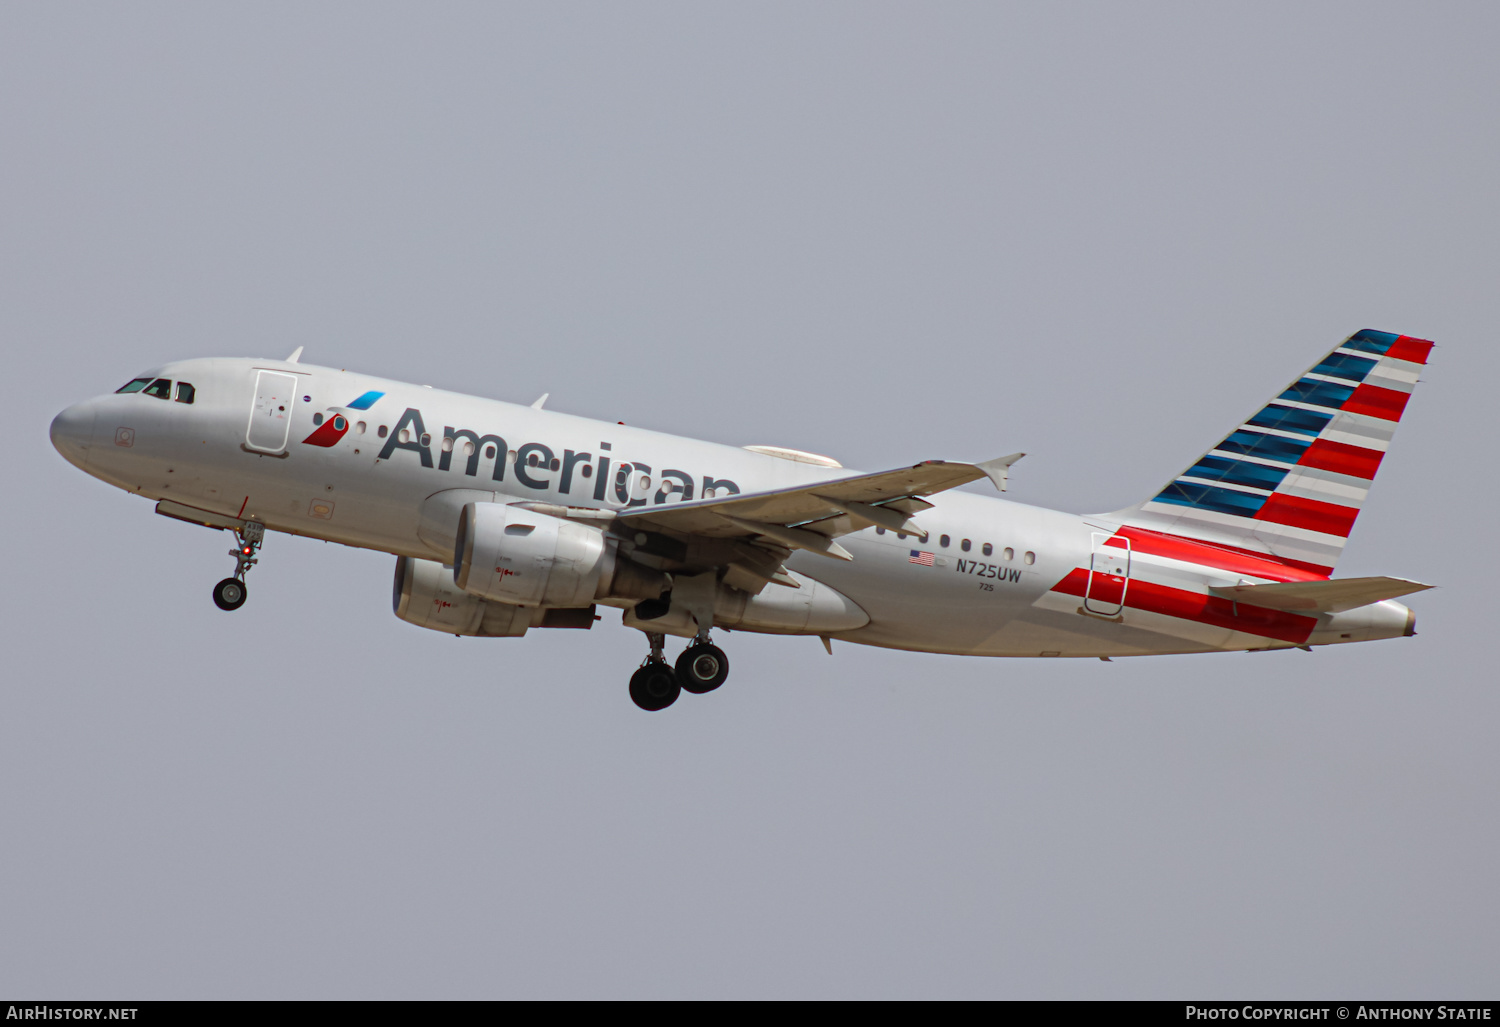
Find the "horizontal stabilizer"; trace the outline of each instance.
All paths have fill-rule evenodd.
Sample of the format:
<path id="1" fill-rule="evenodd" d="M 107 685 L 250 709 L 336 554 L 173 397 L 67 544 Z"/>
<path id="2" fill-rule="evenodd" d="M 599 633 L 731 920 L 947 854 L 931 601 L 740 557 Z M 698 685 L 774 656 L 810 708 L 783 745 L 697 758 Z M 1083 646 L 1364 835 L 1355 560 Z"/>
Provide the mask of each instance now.
<path id="1" fill-rule="evenodd" d="M 1428 589 L 1434 586 L 1402 579 L 1387 577 L 1362 577 L 1344 579 L 1210 587 L 1209 592 L 1218 597 L 1259 607 L 1299 613 L 1336 613 Z"/>

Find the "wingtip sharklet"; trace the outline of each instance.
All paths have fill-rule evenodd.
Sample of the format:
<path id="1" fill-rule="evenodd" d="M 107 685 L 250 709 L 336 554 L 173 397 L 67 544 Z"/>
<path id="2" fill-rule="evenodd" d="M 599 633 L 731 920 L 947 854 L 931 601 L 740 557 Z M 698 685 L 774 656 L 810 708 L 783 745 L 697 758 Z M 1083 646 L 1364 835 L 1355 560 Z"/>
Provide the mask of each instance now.
<path id="1" fill-rule="evenodd" d="M 981 471 L 989 478 L 999 491 L 1007 491 L 1008 471 L 1010 466 L 1025 456 L 1025 452 L 1017 452 L 1012 454 L 987 461 L 974 463 L 973 466 Z"/>

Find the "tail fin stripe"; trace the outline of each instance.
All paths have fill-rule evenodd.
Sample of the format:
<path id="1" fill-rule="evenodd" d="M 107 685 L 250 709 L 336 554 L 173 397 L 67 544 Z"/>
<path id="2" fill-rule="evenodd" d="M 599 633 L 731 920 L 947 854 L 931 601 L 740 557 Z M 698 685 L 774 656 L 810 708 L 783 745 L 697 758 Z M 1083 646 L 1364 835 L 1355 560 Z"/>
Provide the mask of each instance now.
<path id="1" fill-rule="evenodd" d="M 1424 365 L 1406 361 L 1383 359 L 1365 380 L 1368 384 L 1379 385 L 1404 391 L 1413 391 L 1414 387 L 1419 381 Z"/>
<path id="2" fill-rule="evenodd" d="M 1284 391 L 1278 398 L 1284 400 L 1339 410 L 1356 391 L 1354 386 L 1340 385 L 1308 378 L 1303 378 Z"/>
<path id="3" fill-rule="evenodd" d="M 1320 374 L 1360 383 L 1377 365 L 1377 361 L 1365 357 L 1336 351 L 1312 369 L 1311 374 Z"/>
<path id="4" fill-rule="evenodd" d="M 1344 412 L 1369 415 L 1391 421 L 1399 421 L 1411 394 L 1364 383 L 1360 385 L 1342 408 Z"/>
<path id="5" fill-rule="evenodd" d="M 1311 444 L 1298 462 L 1298 466 L 1325 470 L 1373 481 L 1384 454 L 1379 451 L 1320 438 Z"/>
<path id="6" fill-rule="evenodd" d="M 1189 484 L 1174 481 L 1155 498 L 1155 502 L 1202 508 L 1221 513 L 1245 517 L 1253 517 L 1265 502 L 1267 497 L 1213 486 Z"/>
<path id="7" fill-rule="evenodd" d="M 1370 481 L 1324 471 L 1299 468 L 1277 491 L 1281 493 L 1359 509 L 1368 496 Z"/>
<path id="8" fill-rule="evenodd" d="M 1414 363 L 1425 365 L 1434 343 L 1401 335 L 1384 354 L 1389 359 L 1410 361 Z"/>
<path id="9" fill-rule="evenodd" d="M 1181 476 L 1231 483 L 1269 491 L 1273 491 L 1286 475 L 1290 468 L 1216 456 L 1206 456 Z"/>
<path id="10" fill-rule="evenodd" d="M 1320 437 L 1383 450 L 1388 449 L 1397 427 L 1397 422 L 1364 414 L 1343 412 Z"/>
<path id="11" fill-rule="evenodd" d="M 1391 333 L 1380 332 L 1366 329 L 1356 333 L 1347 340 L 1341 348 L 1373 353 L 1383 356 L 1388 352 L 1401 336 Z"/>
<path id="12" fill-rule="evenodd" d="M 1241 429 L 1234 432 L 1218 445 L 1217 451 L 1229 452 L 1292 463 L 1297 461 L 1309 447 L 1310 440 L 1290 438 Z"/>
<path id="13" fill-rule="evenodd" d="M 1332 568 L 1318 564 L 1282 559 L 1230 546 L 1205 542 L 1134 526 L 1121 526 L 1116 536 L 1129 539 L 1132 551 L 1216 568 L 1245 576 L 1263 578 L 1276 581 L 1325 579 Z"/>
<path id="14" fill-rule="evenodd" d="M 1279 493 L 1267 498 L 1254 516 L 1258 519 L 1346 538 L 1359 512 L 1357 508 L 1346 507 L 1307 498 Z"/>
<path id="15" fill-rule="evenodd" d="M 1264 408 L 1246 423 L 1250 425 L 1297 433 L 1314 437 L 1318 436 L 1332 419 L 1333 414 L 1326 414 L 1279 405 L 1273 403 Z"/>

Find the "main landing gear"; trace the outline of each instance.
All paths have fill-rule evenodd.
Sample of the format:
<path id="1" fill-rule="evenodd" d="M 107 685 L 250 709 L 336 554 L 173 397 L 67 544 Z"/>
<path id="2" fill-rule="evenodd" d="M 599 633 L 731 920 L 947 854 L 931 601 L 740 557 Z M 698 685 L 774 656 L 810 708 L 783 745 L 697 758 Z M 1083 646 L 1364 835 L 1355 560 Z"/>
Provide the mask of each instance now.
<path id="1" fill-rule="evenodd" d="M 243 605 L 247 597 L 247 591 L 244 579 L 251 567 L 258 562 L 257 554 L 263 543 L 265 526 L 252 521 L 246 523 L 236 532 L 237 546 L 228 553 L 236 558 L 237 564 L 234 576 L 222 580 L 213 589 L 213 600 L 220 610 L 233 611 Z"/>
<path id="2" fill-rule="evenodd" d="M 729 668 L 727 656 L 722 650 L 705 639 L 686 648 L 678 658 L 675 665 L 676 675 L 683 689 L 694 694 L 704 694 L 718 688 L 727 679 Z"/>
<path id="3" fill-rule="evenodd" d="M 727 679 L 729 666 L 726 654 L 708 641 L 706 634 L 702 635 L 679 656 L 674 667 L 667 662 L 663 653 L 665 637 L 660 633 L 647 633 L 651 653 L 631 678 L 629 689 L 631 699 L 642 709 L 655 712 L 667 708 L 685 691 L 702 695 L 717 688 Z"/>

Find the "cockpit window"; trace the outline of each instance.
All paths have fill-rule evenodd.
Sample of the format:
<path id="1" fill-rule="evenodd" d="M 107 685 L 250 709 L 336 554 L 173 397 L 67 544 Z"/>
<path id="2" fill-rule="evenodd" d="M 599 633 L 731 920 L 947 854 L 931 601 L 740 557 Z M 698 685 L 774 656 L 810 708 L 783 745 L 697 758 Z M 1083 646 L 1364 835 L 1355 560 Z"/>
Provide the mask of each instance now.
<path id="1" fill-rule="evenodd" d="M 144 394 L 149 395 L 162 400 L 169 400 L 171 397 L 171 381 L 163 378 L 158 378 L 143 390 Z"/>
<path id="2" fill-rule="evenodd" d="M 139 392 L 154 380 L 148 377 L 134 379 L 116 391 L 119 394 L 134 393 Z"/>
<path id="3" fill-rule="evenodd" d="M 194 402 L 195 394 L 194 386 L 185 382 L 178 382 L 176 388 L 176 401 L 180 403 L 191 404 Z"/>

